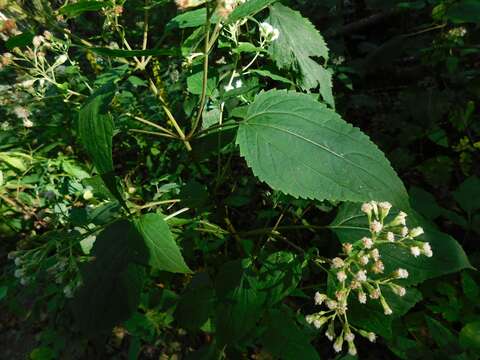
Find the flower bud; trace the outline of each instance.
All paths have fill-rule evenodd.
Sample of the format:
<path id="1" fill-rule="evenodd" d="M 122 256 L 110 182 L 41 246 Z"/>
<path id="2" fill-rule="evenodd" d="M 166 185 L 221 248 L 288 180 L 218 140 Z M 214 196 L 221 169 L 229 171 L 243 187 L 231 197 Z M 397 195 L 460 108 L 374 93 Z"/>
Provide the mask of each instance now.
<path id="1" fill-rule="evenodd" d="M 410 237 L 414 238 L 419 236 L 425 233 L 422 227 L 416 227 L 412 229 L 411 229 L 409 233 Z"/>
<path id="2" fill-rule="evenodd" d="M 371 238 L 365 237 L 360 241 L 362 241 L 364 248 L 369 249 L 373 246 L 373 242 Z"/>
<path id="3" fill-rule="evenodd" d="M 394 276 L 399 279 L 404 279 L 408 278 L 409 274 L 407 270 L 405 269 L 400 268 L 396 270 Z"/>
<path id="4" fill-rule="evenodd" d="M 433 252 L 429 243 L 427 242 L 423 244 L 422 250 L 425 256 L 430 257 L 434 256 L 433 255 Z"/>
<path id="5" fill-rule="evenodd" d="M 418 257 L 421 253 L 421 251 L 419 247 L 418 246 L 414 246 L 410 248 L 410 250 L 411 254 L 415 257 Z"/>
<path id="6" fill-rule="evenodd" d="M 332 268 L 337 269 L 342 268 L 344 266 L 344 262 L 341 258 L 337 257 L 333 259 L 332 260 Z"/>
<path id="7" fill-rule="evenodd" d="M 335 351 L 336 352 L 338 353 L 342 351 L 343 345 L 343 340 L 344 340 L 342 335 L 339 335 L 335 341 L 333 347 Z"/>

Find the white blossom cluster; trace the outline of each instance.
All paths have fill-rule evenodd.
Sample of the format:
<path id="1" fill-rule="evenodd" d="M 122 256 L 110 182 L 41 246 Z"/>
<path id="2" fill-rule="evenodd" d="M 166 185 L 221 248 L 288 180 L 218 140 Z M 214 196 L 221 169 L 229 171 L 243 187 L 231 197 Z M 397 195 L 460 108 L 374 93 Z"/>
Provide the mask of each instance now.
<path id="1" fill-rule="evenodd" d="M 409 229 L 406 225 L 407 213 L 399 212 L 392 220 L 386 221 L 392 207 L 389 202 L 379 202 L 371 201 L 362 205 L 361 210 L 368 218 L 370 236 L 360 239 L 354 243 L 343 243 L 343 255 L 330 260 L 330 267 L 328 271 L 334 280 L 334 297 L 317 292 L 314 298 L 316 306 L 324 305 L 327 309 L 307 316 L 306 321 L 318 329 L 328 324 L 325 334 L 329 340 L 333 342 L 333 347 L 336 352 L 342 352 L 344 342 L 347 343 L 349 355 L 356 355 L 357 351 L 354 341 L 355 333 L 374 342 L 376 338 L 376 334 L 356 328 L 349 323 L 347 314 L 349 298 L 356 297 L 360 304 L 364 304 L 368 301 L 378 301 L 381 305 L 386 316 L 390 315 L 394 312 L 383 295 L 382 290 L 390 289 L 393 293 L 401 297 L 406 294 L 406 289 L 395 281 L 409 277 L 407 269 L 399 268 L 385 275 L 385 269 L 380 250 L 378 246 L 388 244 L 402 248 L 407 248 L 414 257 L 422 255 L 430 257 L 434 254 L 429 243 L 418 241 L 416 238 L 423 234 L 424 230 L 420 227 Z"/>
<path id="2" fill-rule="evenodd" d="M 63 286 L 63 293 L 66 298 L 72 298 L 76 289 L 81 285 L 81 280 L 79 276 L 78 265 L 70 258 L 62 257 L 55 255 L 55 259 L 47 257 L 50 249 L 51 243 L 47 243 L 40 247 L 29 250 L 21 250 L 13 251 L 8 254 L 8 258 L 14 262 L 15 266 L 14 275 L 19 281 L 22 286 L 27 286 L 33 283 L 40 267 L 47 262 L 51 262 L 54 264 L 45 269 L 47 274 L 54 280 L 56 284 Z"/>
<path id="3" fill-rule="evenodd" d="M 51 32 L 45 31 L 42 35 L 38 35 L 33 38 L 31 46 L 27 46 L 26 49 L 14 48 L 12 53 L 7 52 L 0 56 L 0 68 L 3 66 L 12 66 L 24 70 L 28 70 L 26 79 L 17 84 L 17 86 L 28 92 L 41 96 L 42 90 L 44 93 L 46 84 L 62 87 L 57 81 L 56 77 L 61 71 L 67 61 L 69 61 L 68 53 L 69 43 L 55 38 Z M 22 119 L 27 118 L 23 115 L 18 117 Z"/>

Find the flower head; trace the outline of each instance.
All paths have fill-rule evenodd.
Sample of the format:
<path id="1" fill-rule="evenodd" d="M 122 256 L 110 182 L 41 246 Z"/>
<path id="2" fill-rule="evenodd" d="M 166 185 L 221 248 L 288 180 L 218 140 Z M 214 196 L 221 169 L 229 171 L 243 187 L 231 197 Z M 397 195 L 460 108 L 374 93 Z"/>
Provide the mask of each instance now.
<path id="1" fill-rule="evenodd" d="M 429 243 L 427 242 L 425 243 L 424 243 L 422 248 L 424 255 L 428 257 L 432 257 L 433 256 L 433 252 Z"/>
<path id="2" fill-rule="evenodd" d="M 411 254 L 415 257 L 418 257 L 421 253 L 421 251 L 419 247 L 417 246 L 412 246 L 410 249 Z"/>
<path id="3" fill-rule="evenodd" d="M 373 246 L 373 240 L 371 238 L 365 237 L 360 241 L 362 241 L 364 248 L 369 249 Z"/>
<path id="4" fill-rule="evenodd" d="M 341 258 L 337 257 L 333 259 L 332 260 L 332 268 L 337 269 L 342 268 L 344 266 L 344 262 Z"/>
<path id="5" fill-rule="evenodd" d="M 395 277 L 399 279 L 404 279 L 408 278 L 409 274 L 407 270 L 402 268 L 398 268 L 395 273 Z"/>
<path id="6" fill-rule="evenodd" d="M 411 229 L 409 233 L 410 237 L 414 238 L 419 236 L 423 234 L 424 232 L 423 228 L 421 227 L 416 227 L 412 229 Z"/>
<path id="7" fill-rule="evenodd" d="M 378 234 L 382 231 L 383 227 L 383 226 L 379 221 L 375 220 L 370 224 L 370 229 L 372 233 Z"/>

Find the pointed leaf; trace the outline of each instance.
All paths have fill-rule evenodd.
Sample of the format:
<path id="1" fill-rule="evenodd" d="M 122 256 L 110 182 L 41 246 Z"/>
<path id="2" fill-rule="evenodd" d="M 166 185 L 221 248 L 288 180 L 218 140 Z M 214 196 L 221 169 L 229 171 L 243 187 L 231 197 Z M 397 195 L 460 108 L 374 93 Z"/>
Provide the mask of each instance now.
<path id="1" fill-rule="evenodd" d="M 299 12 L 293 10 L 279 3 L 271 7 L 269 21 L 273 27 L 279 30 L 279 38 L 273 42 L 270 48 L 271 53 L 279 68 L 284 69 L 293 69 L 297 71 L 301 74 L 300 86 L 305 90 L 316 88 L 319 84 L 322 97 L 330 106 L 334 107 L 334 100 L 332 94 L 332 83 L 331 74 L 323 67 L 311 58 L 318 57 L 328 61 L 329 51 L 325 42 L 322 36 L 310 21 L 302 16 Z"/>
<path id="2" fill-rule="evenodd" d="M 237 143 L 240 147 L 240 151 L 255 174 L 273 188 L 296 197 L 337 201 L 365 201 L 373 199 L 389 201 L 403 208 L 408 208 L 408 196 L 402 183 L 381 151 L 361 131 L 347 123 L 336 113 L 305 94 L 273 90 L 259 95 L 248 109 L 245 121 L 240 124 L 237 137 Z"/>
<path id="3" fill-rule="evenodd" d="M 142 234 L 145 244 L 149 251 L 149 264 L 153 267 L 158 269 L 176 273 L 190 273 L 191 271 L 186 264 L 181 254 L 180 249 L 174 239 L 166 222 L 157 214 L 145 214 L 136 221 L 136 225 L 140 233 Z"/>
<path id="4" fill-rule="evenodd" d="M 88 101 L 81 109 L 79 113 L 79 121 L 78 125 L 79 135 L 81 141 L 92 160 L 99 173 L 102 174 L 108 173 L 113 171 L 112 149 L 112 141 L 114 126 L 112 118 L 107 112 L 106 107 L 110 102 L 114 93 L 110 86 L 102 89 L 99 92 L 92 95 Z"/>

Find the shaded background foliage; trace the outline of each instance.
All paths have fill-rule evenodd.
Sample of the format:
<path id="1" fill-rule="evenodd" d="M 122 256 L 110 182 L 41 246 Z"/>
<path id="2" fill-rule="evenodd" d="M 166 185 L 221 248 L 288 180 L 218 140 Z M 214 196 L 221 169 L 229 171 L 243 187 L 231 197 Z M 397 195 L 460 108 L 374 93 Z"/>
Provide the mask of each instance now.
<path id="1" fill-rule="evenodd" d="M 20 296 L 20 287 L 12 277 L 12 262 L 5 259 L 9 250 L 34 248 L 49 230 L 61 229 L 66 223 L 83 224 L 81 210 L 64 215 L 67 207 L 82 209 L 86 202 L 82 195 L 91 185 L 97 198 L 103 198 L 96 186 L 82 181 L 92 173 L 91 160 L 79 142 L 72 103 L 63 102 L 60 89 L 50 89 L 44 100 L 32 103 L 32 97 L 25 93 L 2 99 L 1 116 L 13 123 L 15 103 L 29 105 L 36 125 L 32 132 L 21 127 L 0 133 L 0 153 L 23 151 L 33 159 L 21 158 L 21 164 L 2 162 L 3 171 L 29 171 L 16 186 L 17 196 L 10 200 L 11 190 L 0 193 L 0 229 L 3 273 L 0 292 L 3 309 L 0 346 L 9 350 L 9 358 L 22 357 L 27 349 L 33 359 L 110 357 L 115 358 L 151 358 L 179 356 L 204 359 L 215 355 L 209 318 L 213 310 L 221 320 L 216 325 L 224 330 L 216 345 L 240 338 L 238 346 L 228 348 L 227 358 L 316 358 L 305 339 L 311 339 L 321 358 L 333 357 L 329 342 L 307 328 L 298 328 L 304 321 L 299 311 L 309 313 L 311 289 L 319 286 L 320 272 L 313 268 L 304 269 L 304 280 L 298 289 L 299 257 L 290 254 L 291 248 L 265 236 L 259 241 L 247 233 L 239 240 L 219 231 L 209 238 L 199 236 L 196 227 L 207 219 L 210 224 L 223 224 L 226 217 L 237 231 L 273 226 L 280 215 L 289 219 L 291 224 L 329 224 L 336 215 L 334 204 L 297 200 L 273 191 L 253 178 L 229 139 L 228 132 L 213 144 L 203 138 L 192 144 L 196 150 L 192 156 L 182 150 L 182 144 L 126 131 L 138 125 L 123 110 L 145 109 L 144 118 L 160 120 L 161 108 L 141 74 L 133 74 L 121 88 L 111 105 L 116 125 L 113 157 L 117 175 L 125 181 L 128 199 L 140 207 L 159 200 L 179 198 L 194 211 L 195 224 L 180 218 L 175 221 L 173 235 L 181 238 L 182 251 L 190 266 L 198 272 L 192 279 L 154 270 L 145 278 L 138 312 L 99 340 L 91 341 L 70 325 L 71 313 L 64 286 L 76 280 L 78 267 L 65 256 L 52 256 L 42 270 L 58 263 L 66 270 L 58 285 L 50 283 L 46 276 Z M 460 242 L 474 267 L 479 265 L 480 207 L 479 164 L 480 146 L 479 98 L 480 94 L 480 6 L 478 1 L 316 1 L 290 0 L 281 2 L 301 11 L 324 36 L 331 51 L 336 111 L 366 133 L 385 153 L 407 188 L 414 208 Z M 393 321 L 392 336 L 373 344 L 360 340 L 358 347 L 362 358 L 478 358 L 480 329 L 478 308 L 479 278 L 476 272 L 468 270 L 427 281 L 418 287 L 423 299 L 404 316 Z M 277 287 L 279 299 L 289 295 L 283 307 L 270 305 L 260 329 L 228 327 L 228 323 L 255 321 L 255 304 L 276 296 L 253 291 L 259 287 L 251 270 L 269 272 L 264 249 L 279 250 L 275 264 L 289 263 L 286 278 L 284 291 Z M 174 115 L 185 124 L 197 98 L 182 86 L 188 76 L 180 62 L 152 61 L 148 70 L 154 74 L 158 86 L 167 90 Z M 79 70 L 69 69 L 61 80 L 81 90 L 82 76 L 99 87 L 128 72 L 112 60 L 80 47 L 72 47 L 69 55 L 79 61 Z M 157 25 L 150 33 L 151 45 L 163 40 L 173 44 L 186 39 L 186 30 L 164 32 L 165 24 L 178 13 L 174 3 L 156 0 L 149 23 Z M 73 33 L 106 46 L 112 40 L 107 32 L 100 33 L 104 18 L 94 12 L 66 22 Z M 336 255 L 339 246 L 330 232 L 296 231 L 288 235 L 301 248 L 317 247 L 324 255 Z M 35 11 L 39 2 L 17 1 L 17 27 L 36 31 L 51 30 L 48 18 Z M 126 1 L 122 24 L 135 44 L 141 44 L 144 1 Z M 219 175 L 214 153 L 220 140 L 226 143 L 219 158 L 229 166 Z M 244 297 L 253 307 L 229 309 L 228 300 L 236 296 Z M 12 71 L 0 71 L 2 84 L 13 84 L 16 78 Z M 232 260 L 261 253 L 256 264 Z M 298 347 L 292 355 L 285 339 L 294 339 Z M 252 344 L 250 330 L 262 340 Z M 112 220 L 108 215 L 97 221 L 107 223 Z M 48 4 L 57 9 L 63 3 L 59 1 Z M 29 350 L 20 340 L 29 339 Z M 205 182 L 210 175 L 215 181 Z M 213 302 L 215 296 L 223 301 Z"/>

